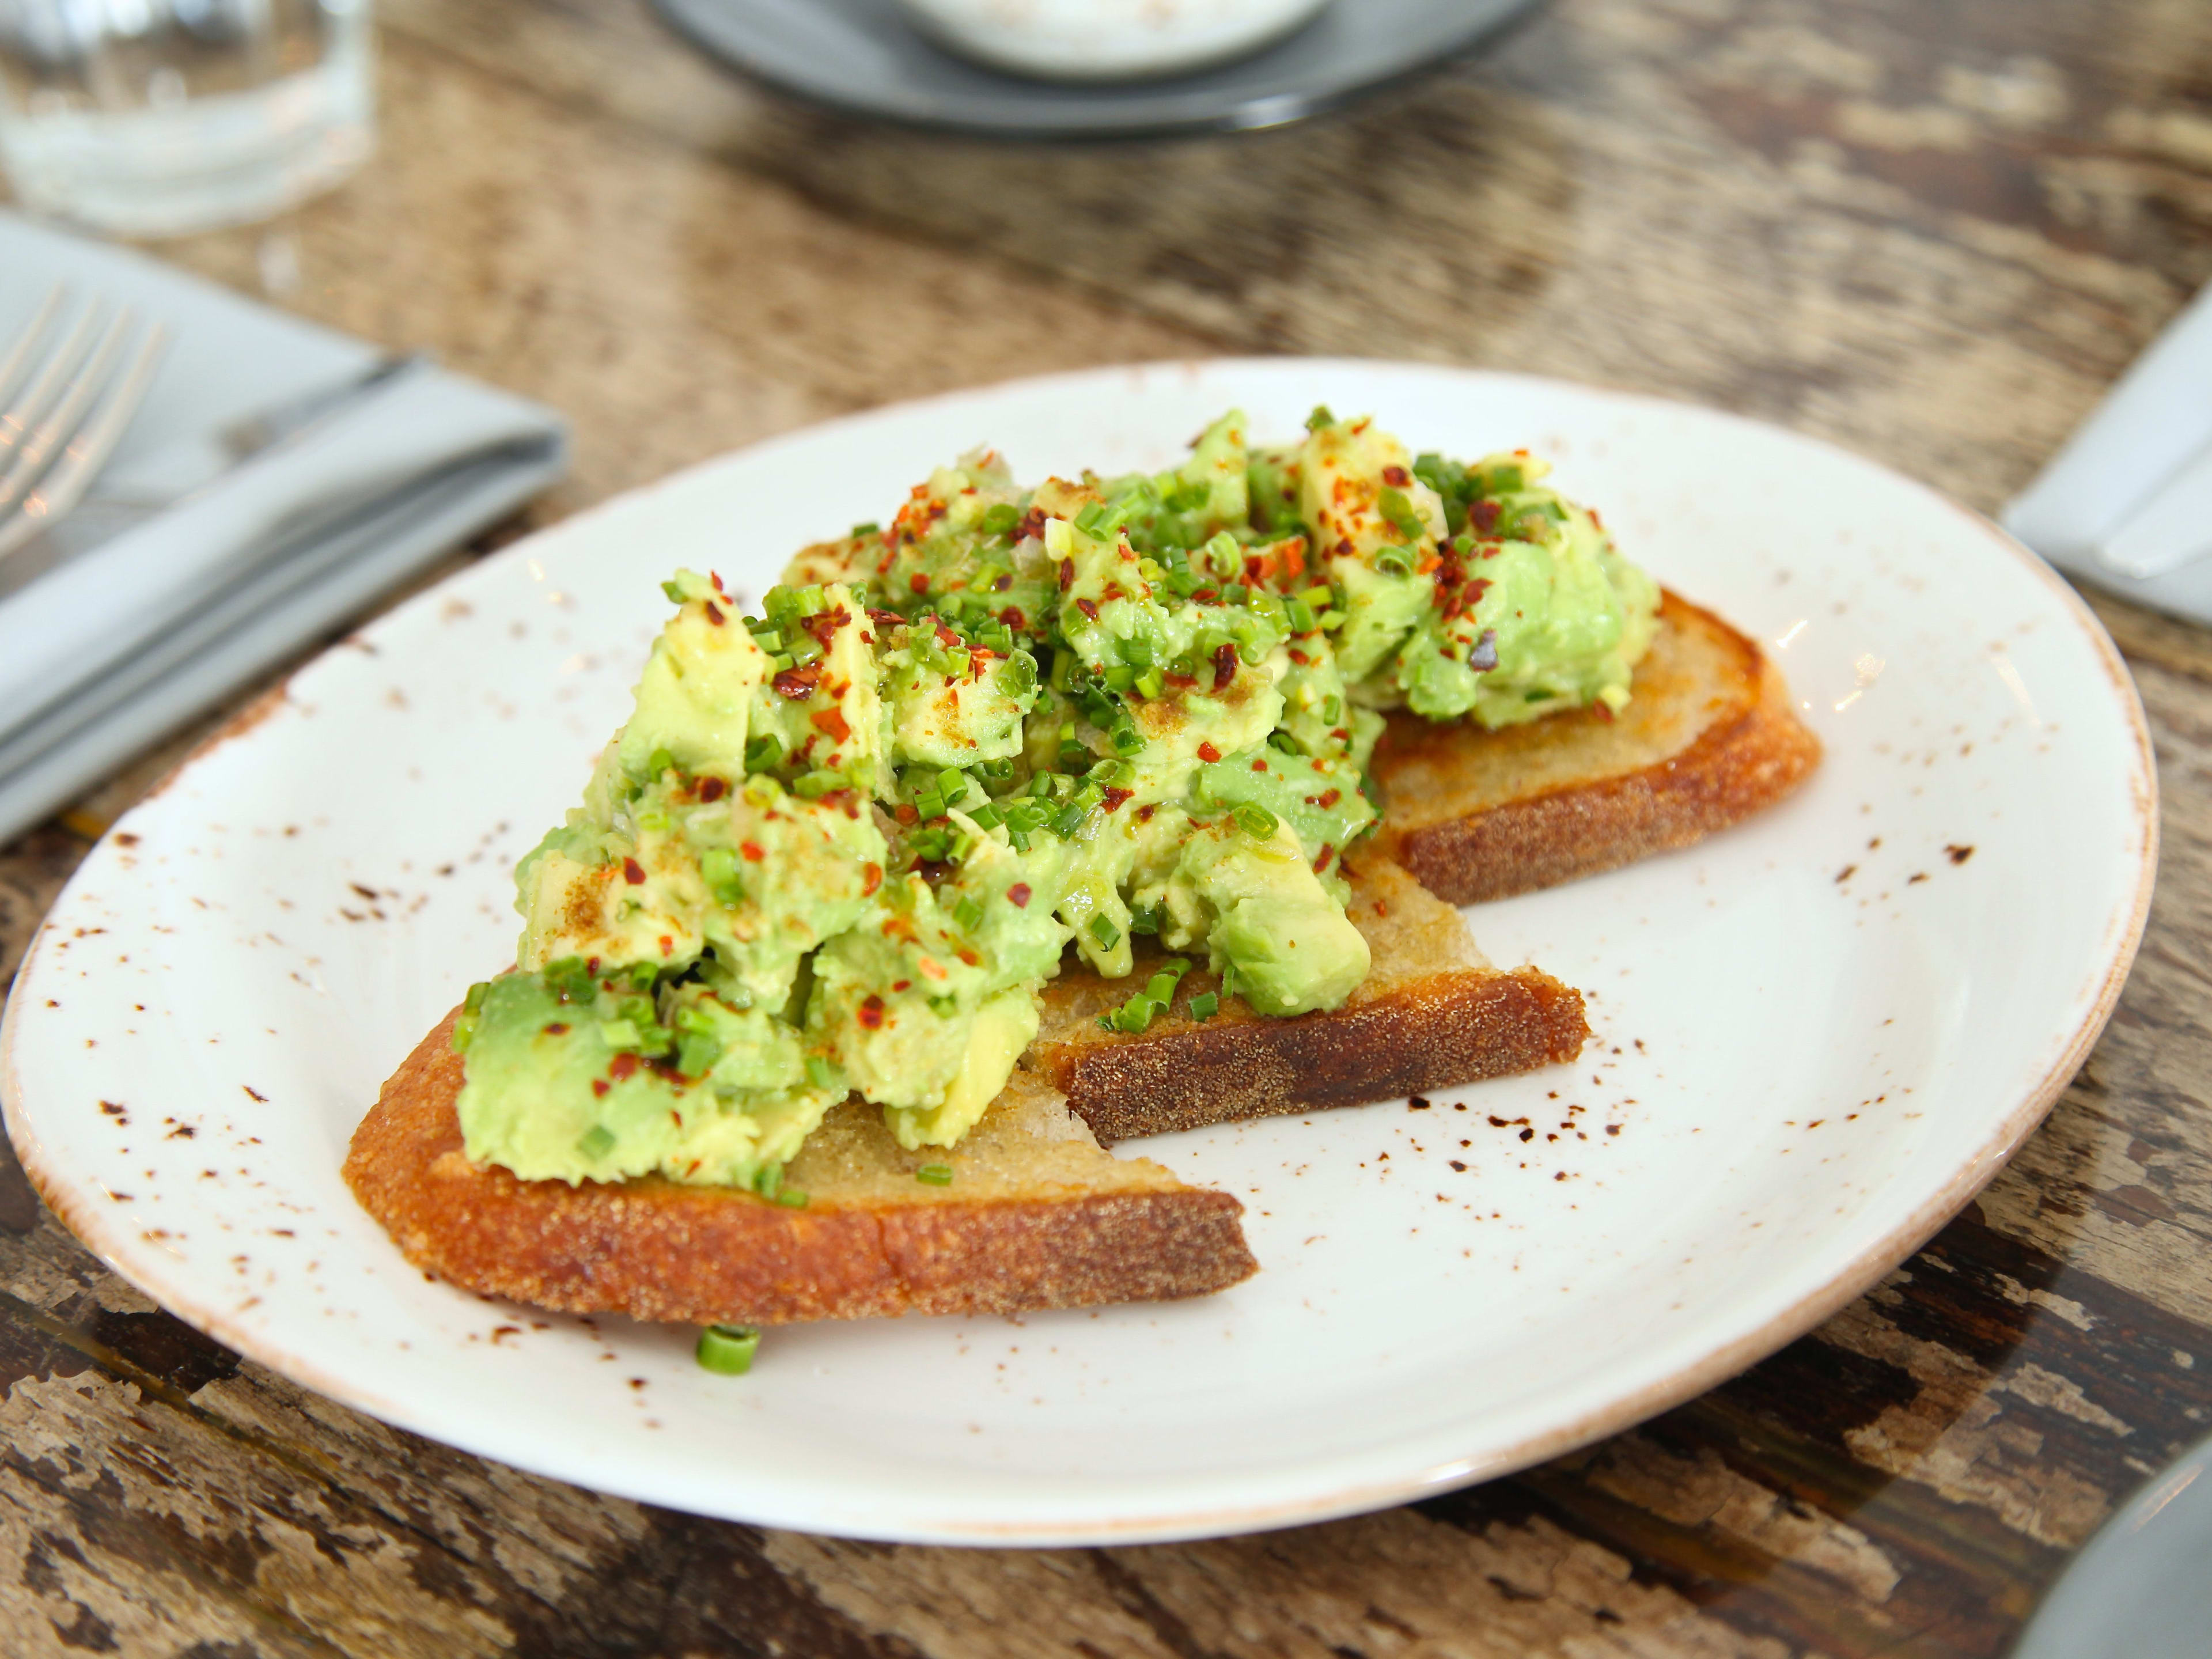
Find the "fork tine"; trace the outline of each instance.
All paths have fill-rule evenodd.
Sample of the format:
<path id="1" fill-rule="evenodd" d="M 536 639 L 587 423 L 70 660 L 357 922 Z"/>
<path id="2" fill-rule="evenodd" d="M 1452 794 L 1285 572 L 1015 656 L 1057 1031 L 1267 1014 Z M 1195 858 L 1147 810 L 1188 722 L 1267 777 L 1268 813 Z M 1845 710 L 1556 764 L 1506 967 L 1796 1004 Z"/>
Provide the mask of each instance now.
<path id="1" fill-rule="evenodd" d="M 100 308 L 97 301 L 88 301 L 11 407 L 0 412 L 0 460 L 5 460 L 19 447 L 75 377 L 90 345 Z"/>
<path id="2" fill-rule="evenodd" d="M 75 507 L 123 436 L 147 392 L 168 343 L 167 330 L 157 320 L 149 325 L 100 409 L 76 431 L 40 487 L 12 519 L 0 519 L 0 562 Z"/>
<path id="3" fill-rule="evenodd" d="M 0 512 L 27 496 L 56 454 L 74 434 L 93 402 L 109 382 L 114 363 L 125 338 L 136 323 L 135 313 L 125 307 L 115 313 L 90 355 L 70 380 L 59 389 L 52 404 L 40 418 L 37 425 L 18 437 L 15 463 L 0 474 Z"/>
<path id="4" fill-rule="evenodd" d="M 64 300 L 66 286 L 57 283 L 47 293 L 28 325 L 0 356 L 0 408 L 5 408 L 34 359 L 36 350 Z"/>

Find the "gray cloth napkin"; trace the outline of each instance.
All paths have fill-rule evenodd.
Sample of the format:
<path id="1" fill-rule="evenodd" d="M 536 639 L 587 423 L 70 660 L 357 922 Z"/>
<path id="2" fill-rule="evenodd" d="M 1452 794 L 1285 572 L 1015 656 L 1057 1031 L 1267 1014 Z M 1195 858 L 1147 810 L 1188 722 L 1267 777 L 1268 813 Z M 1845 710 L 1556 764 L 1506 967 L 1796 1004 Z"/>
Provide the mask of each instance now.
<path id="1" fill-rule="evenodd" d="M 2206 289 L 2172 320 L 2030 485 L 2001 514 L 2004 527 L 2071 578 L 2156 609 L 2212 624 L 2212 288 Z"/>
<path id="2" fill-rule="evenodd" d="M 504 515 L 560 475 L 565 459 L 566 428 L 550 410 L 424 364 L 396 374 L 295 438 L 271 447 L 165 511 L 11 588 L 0 563 L 0 841 L 42 817 L 137 751 L 214 706 L 287 654 L 336 627 L 461 540 Z M 375 349 L 266 308 L 139 256 L 0 212 L 0 337 L 25 324 L 54 283 L 133 307 L 168 326 L 174 341 L 109 472 L 120 477 L 228 423 L 362 377 L 380 360 Z"/>

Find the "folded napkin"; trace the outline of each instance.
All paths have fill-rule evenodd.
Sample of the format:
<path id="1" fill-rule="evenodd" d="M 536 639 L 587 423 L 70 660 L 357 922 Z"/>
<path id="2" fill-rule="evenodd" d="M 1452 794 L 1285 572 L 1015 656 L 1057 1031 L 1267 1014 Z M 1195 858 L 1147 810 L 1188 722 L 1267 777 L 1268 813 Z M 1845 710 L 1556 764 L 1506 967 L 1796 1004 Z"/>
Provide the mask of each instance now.
<path id="1" fill-rule="evenodd" d="M 287 654 L 335 628 L 457 543 L 506 514 L 561 473 L 566 429 L 550 410 L 422 363 L 404 365 L 312 424 L 142 522 L 123 514 L 117 534 L 25 580 L 0 561 L 0 841 L 38 820 L 137 750 L 213 707 Z M 141 257 L 0 213 L 0 336 L 27 321 L 54 283 L 131 306 L 168 327 L 174 341 L 106 477 L 141 476 L 233 422 L 366 379 L 382 359 L 374 348 L 285 316 Z M 94 501 L 79 512 L 91 524 L 102 509 Z"/>
<path id="2" fill-rule="evenodd" d="M 2212 623 L 2212 288 L 2206 289 L 2169 324 L 2035 480 L 2001 515 L 2004 527 L 2069 575 L 2148 606 Z"/>

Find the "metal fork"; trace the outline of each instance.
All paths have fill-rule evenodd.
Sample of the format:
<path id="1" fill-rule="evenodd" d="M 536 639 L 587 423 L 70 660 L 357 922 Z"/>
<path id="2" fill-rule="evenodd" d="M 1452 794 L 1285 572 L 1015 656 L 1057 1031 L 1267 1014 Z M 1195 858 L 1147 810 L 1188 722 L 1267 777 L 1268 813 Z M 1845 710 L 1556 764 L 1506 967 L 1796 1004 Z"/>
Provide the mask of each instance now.
<path id="1" fill-rule="evenodd" d="M 49 292 L 28 326 L 0 355 L 0 562 L 76 507 L 117 446 L 146 393 L 169 337 L 159 320 L 143 323 L 130 307 L 108 307 L 95 296 L 73 309 L 62 286 Z"/>

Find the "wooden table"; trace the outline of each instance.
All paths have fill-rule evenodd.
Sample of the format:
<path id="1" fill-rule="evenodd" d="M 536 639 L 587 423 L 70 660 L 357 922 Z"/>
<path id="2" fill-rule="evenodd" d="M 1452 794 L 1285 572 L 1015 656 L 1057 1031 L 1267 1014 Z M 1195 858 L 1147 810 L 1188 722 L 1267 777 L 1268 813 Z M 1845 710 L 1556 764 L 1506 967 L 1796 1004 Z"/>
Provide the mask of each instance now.
<path id="1" fill-rule="evenodd" d="M 1028 371 L 1108 360 L 1261 350 L 1413 356 L 1558 374 L 1708 402 L 1828 436 L 1989 509 L 2018 488 L 2212 266 L 2212 10 L 2166 0 L 1560 0 L 1488 60 L 1389 94 L 1347 117 L 1259 137 L 1139 148 L 1005 149 L 872 129 L 784 106 L 695 61 L 629 0 L 385 0 L 384 153 L 359 181 L 281 226 L 173 245 L 169 257 L 312 316 L 556 404 L 576 421 L 575 472 L 527 515 L 539 524 L 693 459 L 847 409 Z M 2048 1122 L 1976 1204 L 1863 1302 L 1739 1379 L 1632 1432 L 1533 1471 L 1416 1507 L 1289 1533 L 1176 1547 L 998 1553 L 862 1545 L 699 1521 L 522 1476 L 357 1418 L 210 1344 L 104 1271 L 0 1169 L 0 1652 L 257 1655 L 1282 1656 L 1976 1656 L 2001 1654 L 2061 1565 L 2124 1495 L 2212 1421 L 2212 635 L 2103 602 L 2139 679 L 2164 772 L 2164 868 L 2147 942 L 2111 1029 Z M 38 918 L 101 825 L 182 753 L 189 738 L 132 767 L 63 819 L 0 851 L 0 973 L 11 972 Z"/>

